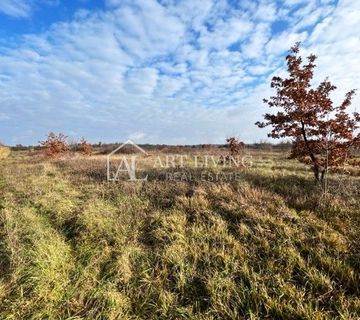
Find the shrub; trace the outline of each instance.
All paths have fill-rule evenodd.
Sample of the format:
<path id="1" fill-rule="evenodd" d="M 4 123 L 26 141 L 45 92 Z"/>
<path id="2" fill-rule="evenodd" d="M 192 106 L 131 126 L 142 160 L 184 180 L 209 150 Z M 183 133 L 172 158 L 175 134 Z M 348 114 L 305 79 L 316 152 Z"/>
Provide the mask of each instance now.
<path id="1" fill-rule="evenodd" d="M 8 157 L 10 153 L 10 149 L 9 148 L 5 146 L 0 143 L 0 159 L 4 159 Z"/>
<path id="2" fill-rule="evenodd" d="M 245 145 L 245 144 L 234 137 L 230 137 L 226 139 L 227 145 L 228 150 L 229 148 L 230 156 L 234 157 L 242 153 L 244 151 Z"/>
<path id="3" fill-rule="evenodd" d="M 63 155 L 67 153 L 69 149 L 69 146 L 66 140 L 67 138 L 68 137 L 61 133 L 60 132 L 57 136 L 54 132 L 50 132 L 46 140 L 42 141 L 39 142 L 40 146 L 41 146 L 44 153 L 47 157 L 55 158 Z"/>
<path id="4" fill-rule="evenodd" d="M 83 137 L 80 141 L 79 148 L 80 153 L 86 156 L 91 156 L 93 151 L 92 152 L 92 147 Z"/>

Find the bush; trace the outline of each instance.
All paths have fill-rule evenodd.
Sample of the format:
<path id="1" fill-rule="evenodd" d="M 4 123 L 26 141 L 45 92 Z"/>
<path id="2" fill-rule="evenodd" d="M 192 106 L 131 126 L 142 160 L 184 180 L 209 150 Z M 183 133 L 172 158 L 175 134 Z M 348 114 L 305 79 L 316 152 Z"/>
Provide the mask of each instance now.
<path id="1" fill-rule="evenodd" d="M 50 134 L 49 132 L 47 139 L 39 142 L 45 155 L 48 157 L 54 158 L 58 157 L 67 153 L 69 149 L 69 146 L 66 140 L 67 138 L 68 137 L 61 133 L 60 132 L 57 136 L 55 133 L 51 132 Z"/>
<path id="2" fill-rule="evenodd" d="M 92 150 L 92 146 L 83 138 L 82 138 L 79 145 L 79 149 L 80 153 L 86 156 L 91 156 L 93 151 Z"/>
<path id="3" fill-rule="evenodd" d="M 226 139 L 227 145 L 228 150 L 229 148 L 230 156 L 234 157 L 242 153 L 244 151 L 245 145 L 243 142 L 239 141 L 234 137 L 230 137 Z"/>
<path id="4" fill-rule="evenodd" d="M 0 159 L 4 159 L 8 157 L 10 153 L 10 149 L 7 147 L 1 144 L 0 145 Z"/>

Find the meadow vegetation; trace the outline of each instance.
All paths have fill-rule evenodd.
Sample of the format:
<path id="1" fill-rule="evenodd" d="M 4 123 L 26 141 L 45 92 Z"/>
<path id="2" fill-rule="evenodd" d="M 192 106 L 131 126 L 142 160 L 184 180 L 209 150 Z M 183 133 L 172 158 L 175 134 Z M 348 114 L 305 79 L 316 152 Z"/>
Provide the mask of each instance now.
<path id="1" fill-rule="evenodd" d="M 2 145 L 1 143 L 0 146 L 0 160 L 7 158 L 10 154 L 11 151 L 10 148 L 7 147 Z"/>
<path id="2" fill-rule="evenodd" d="M 150 177 L 148 182 L 127 181 L 110 183 L 106 181 L 106 157 L 102 155 L 59 159 L 45 159 L 40 156 L 30 156 L 28 152 L 16 151 L 0 162 L 0 319 L 257 319 L 360 319 L 360 218 L 359 211 L 360 171 L 356 168 L 349 168 L 350 174 L 333 173 L 329 176 L 328 191 L 325 195 L 304 165 L 288 158 L 285 152 L 251 151 L 253 167 L 237 169 L 241 178 L 235 181 L 164 181 Z M 152 154 L 143 161 L 151 161 Z"/>

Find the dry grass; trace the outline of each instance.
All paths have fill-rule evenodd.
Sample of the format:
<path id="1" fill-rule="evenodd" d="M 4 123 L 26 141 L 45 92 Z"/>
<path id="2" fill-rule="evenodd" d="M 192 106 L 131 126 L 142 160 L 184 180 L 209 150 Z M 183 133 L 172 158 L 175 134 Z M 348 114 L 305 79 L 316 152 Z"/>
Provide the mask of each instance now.
<path id="1" fill-rule="evenodd" d="M 0 160 L 7 158 L 10 154 L 11 153 L 10 148 L 0 145 Z"/>
<path id="2" fill-rule="evenodd" d="M 227 183 L 150 180 L 145 183 L 107 183 L 106 178 L 106 162 L 104 157 L 47 161 L 18 154 L 0 162 L 0 319 L 360 319 L 360 242 L 358 238 L 360 224 L 359 181 L 358 172 L 353 176 L 345 177 L 335 174 L 331 177 L 329 195 L 322 197 L 320 188 L 313 184 L 312 175 L 302 165 L 286 160 L 282 154 L 255 152 L 253 156 L 253 168 L 241 171 L 241 180 Z"/>

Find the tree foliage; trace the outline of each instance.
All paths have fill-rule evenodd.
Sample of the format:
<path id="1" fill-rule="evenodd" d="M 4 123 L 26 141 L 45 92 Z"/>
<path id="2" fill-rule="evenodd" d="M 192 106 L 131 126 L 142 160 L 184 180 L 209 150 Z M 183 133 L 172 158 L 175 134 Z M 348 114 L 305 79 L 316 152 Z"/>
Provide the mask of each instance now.
<path id="1" fill-rule="evenodd" d="M 91 156 L 93 151 L 92 148 L 91 144 L 86 141 L 85 138 L 80 139 L 79 148 L 80 153 L 86 156 Z"/>
<path id="2" fill-rule="evenodd" d="M 245 145 L 245 144 L 234 137 L 230 137 L 226 139 L 227 144 L 227 148 L 229 149 L 230 156 L 234 157 L 240 154 L 244 151 Z"/>
<path id="3" fill-rule="evenodd" d="M 264 100 L 270 108 L 277 108 L 282 109 L 274 114 L 268 113 L 264 115 L 265 122 L 255 123 L 261 128 L 272 125 L 272 131 L 268 136 L 274 138 L 292 137 L 293 141 L 291 156 L 305 163 L 312 165 L 316 181 L 322 181 L 328 169 L 344 165 L 352 156 L 352 151 L 360 147 L 360 135 L 357 131 L 359 127 L 360 117 L 359 113 L 350 114 L 348 110 L 356 90 L 349 91 L 340 105 L 335 106 L 329 95 L 337 88 L 327 78 L 314 88 L 311 84 L 314 74 L 316 56 L 312 54 L 307 57 L 307 62 L 303 65 L 303 60 L 299 53 L 300 42 L 290 49 L 290 52 L 286 59 L 289 76 L 285 78 L 274 76 L 270 86 L 276 90 L 276 95 Z"/>
<path id="4" fill-rule="evenodd" d="M 47 157 L 54 158 L 61 156 L 68 152 L 69 148 L 69 146 L 67 142 L 67 136 L 61 133 L 57 134 L 50 132 L 46 140 L 42 141 L 39 142 L 40 146 L 41 146 L 44 153 Z"/>

